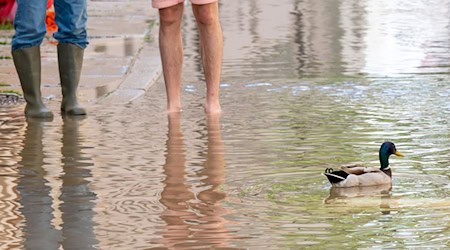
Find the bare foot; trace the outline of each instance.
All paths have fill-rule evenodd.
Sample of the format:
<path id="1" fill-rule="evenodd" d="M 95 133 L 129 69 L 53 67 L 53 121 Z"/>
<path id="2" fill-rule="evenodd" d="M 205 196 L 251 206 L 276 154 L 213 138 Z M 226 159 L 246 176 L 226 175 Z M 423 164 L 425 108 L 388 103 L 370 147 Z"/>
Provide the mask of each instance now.
<path id="1" fill-rule="evenodd" d="M 181 117 L 181 113 L 179 112 L 171 112 L 173 113 L 168 113 L 167 115 L 169 122 L 173 122 L 175 124 L 179 127 Z"/>
<path id="2" fill-rule="evenodd" d="M 181 113 L 183 111 L 180 109 L 167 109 L 166 113 L 169 114 Z"/>
<path id="3" fill-rule="evenodd" d="M 217 103 L 205 103 L 204 107 L 205 113 L 210 114 L 221 114 L 222 112 L 221 107 L 219 102 L 215 102 Z"/>

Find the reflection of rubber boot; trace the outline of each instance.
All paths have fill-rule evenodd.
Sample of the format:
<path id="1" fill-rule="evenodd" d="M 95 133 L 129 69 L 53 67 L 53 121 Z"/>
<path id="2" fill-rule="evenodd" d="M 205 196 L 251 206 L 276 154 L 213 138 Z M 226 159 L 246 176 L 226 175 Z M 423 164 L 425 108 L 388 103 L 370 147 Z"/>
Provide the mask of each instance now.
<path id="1" fill-rule="evenodd" d="M 43 104 L 41 97 L 41 92 L 40 88 L 41 82 L 41 69 L 40 46 L 34 46 L 26 48 L 13 50 L 12 54 L 16 70 L 19 77 L 26 102 L 25 114 L 27 117 L 38 118 L 52 118 L 53 116 L 52 112 Z"/>
<path id="2" fill-rule="evenodd" d="M 77 90 L 80 78 L 81 70 L 83 61 L 84 49 L 79 47 L 76 45 L 68 43 L 62 43 L 57 46 L 58 55 L 59 71 L 62 89 L 63 99 L 61 105 L 61 111 L 69 115 L 86 115 L 86 110 L 79 105 L 77 99 Z"/>

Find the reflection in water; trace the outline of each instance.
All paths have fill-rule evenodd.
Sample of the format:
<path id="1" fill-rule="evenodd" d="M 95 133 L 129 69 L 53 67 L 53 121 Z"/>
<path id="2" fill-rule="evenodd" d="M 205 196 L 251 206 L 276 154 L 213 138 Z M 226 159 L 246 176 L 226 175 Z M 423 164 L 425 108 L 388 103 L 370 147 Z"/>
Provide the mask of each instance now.
<path id="1" fill-rule="evenodd" d="M 26 249 L 31 249 L 35 247 L 42 249 L 58 249 L 61 236 L 61 232 L 56 229 L 52 222 L 54 218 L 54 209 L 52 205 L 51 189 L 46 178 L 46 173 L 43 167 L 45 157 L 44 152 L 43 137 L 45 122 L 39 120 L 29 119 L 28 122 L 24 140 L 24 146 L 21 155 L 22 159 L 19 164 L 22 166 L 19 170 L 20 176 L 17 186 L 20 196 L 21 212 L 25 218 L 25 222 L 24 226 L 25 238 L 24 245 Z"/>
<path id="2" fill-rule="evenodd" d="M 61 152 L 63 160 L 62 186 L 52 183 L 57 181 L 48 174 L 53 170 L 47 169 L 45 160 L 47 156 L 44 149 L 44 130 L 49 129 L 44 121 L 29 119 L 25 136 L 23 149 L 21 153 L 20 176 L 17 186 L 20 196 L 21 212 L 25 218 L 24 228 L 25 236 L 24 246 L 28 249 L 58 249 L 61 243 L 65 249 L 92 249 L 96 242 L 93 230 L 93 205 L 92 201 L 96 196 L 89 190 L 87 178 L 91 176 L 87 167 L 93 164 L 83 163 L 86 159 L 82 155 L 78 131 L 79 121 L 68 118 L 64 120 Z M 51 189 L 61 187 L 59 192 Z M 59 208 L 54 204 L 60 203 Z M 56 193 L 61 193 L 58 198 Z"/>
<path id="3" fill-rule="evenodd" d="M 360 187 L 350 187 L 346 188 L 332 187 L 330 189 L 330 193 L 326 200 L 327 201 L 329 201 L 340 198 L 348 198 L 363 197 L 374 196 L 382 194 L 388 194 L 391 190 L 393 185 L 389 184 L 385 184 L 383 185 L 370 186 Z"/>
<path id="4" fill-rule="evenodd" d="M 340 203 L 344 203 L 352 199 L 366 199 L 371 201 L 373 205 L 373 201 L 380 202 L 380 208 L 384 209 L 383 212 L 384 213 L 389 211 L 389 199 L 391 196 L 392 184 L 383 185 L 360 187 L 356 187 L 342 188 L 332 187 L 331 186 L 329 196 L 323 201 L 327 204 Z"/>
<path id="5" fill-rule="evenodd" d="M 181 126 L 180 114 L 172 114 L 168 116 L 168 133 L 166 159 L 164 166 L 164 173 L 166 177 L 163 182 L 165 186 L 160 201 L 167 209 L 159 215 L 166 225 L 161 233 L 161 243 L 169 249 L 206 247 L 213 248 L 228 246 L 228 241 L 231 237 L 225 225 L 229 223 L 223 216 L 227 213 L 220 203 L 226 197 L 225 193 L 219 190 L 224 181 L 225 175 L 225 167 L 223 143 L 221 138 L 219 116 L 210 116 L 207 120 L 207 129 L 208 133 L 206 158 L 203 169 L 198 172 L 203 184 L 197 187 L 203 190 L 196 194 L 191 190 L 195 188 L 188 185 L 186 179 L 186 158 L 182 131 Z"/>
<path id="6" fill-rule="evenodd" d="M 22 245 L 21 243 L 23 234 L 19 229 L 22 222 L 23 218 L 19 210 L 20 205 L 18 201 L 19 197 L 16 180 L 18 175 L 17 165 L 20 160 L 20 153 L 22 149 L 22 145 L 25 128 L 25 119 L 23 115 L 23 107 L 8 107 L 4 108 L 0 107 L 0 249 L 17 249 Z"/>
<path id="7" fill-rule="evenodd" d="M 59 120 L 39 125 L 29 124 L 26 132 L 23 121 L 15 127 L 9 122 L 0 121 L 1 188 L 7 190 L 1 212 L 4 237 L 16 247 L 23 238 L 28 246 L 34 243 L 50 247 L 51 239 L 63 242 L 63 235 L 77 234 L 68 229 L 84 227 L 86 239 L 64 244 L 95 244 L 92 217 L 95 202 L 95 232 L 101 249 L 144 249 L 158 245 L 168 248 L 202 247 L 203 238 L 213 246 L 234 246 L 253 249 L 334 249 L 340 246 L 356 249 L 377 248 L 403 249 L 407 248 L 447 249 L 450 238 L 450 192 L 449 179 L 450 145 L 449 34 L 450 0 L 375 1 L 359 0 L 325 1 L 303 0 L 229 0 L 220 5 L 225 39 L 222 89 L 224 112 L 221 123 L 224 146 L 212 126 L 201 123 L 203 115 L 197 107 L 187 106 L 182 135 L 179 118 L 170 118 L 169 137 L 165 146 L 167 128 L 163 111 L 165 91 L 163 82 L 154 85 L 146 96 L 126 106 L 101 106 L 84 121 Z M 359 190 L 342 193 L 331 190 L 330 203 L 324 203 L 324 198 L 330 195 L 329 185 L 320 174 L 324 168 L 338 165 L 365 162 L 370 166 L 378 166 L 377 151 L 382 140 L 394 140 L 409 156 L 392 162 L 394 172 L 391 196 L 376 192 L 367 194 Z M 183 83 L 189 86 L 183 94 L 183 100 L 191 105 L 201 105 L 204 95 L 195 20 L 189 10 L 185 12 L 183 37 L 185 52 Z M 112 41 L 114 49 L 98 47 L 93 56 L 111 63 L 115 52 L 125 56 L 132 50 L 127 41 Z M 223 146 L 226 152 L 226 181 L 224 177 Z M 79 223 L 74 218 L 79 212 L 85 220 Z M 219 187 L 226 186 L 226 203 Z M 39 240 L 39 234 L 50 241 Z"/>
<path id="8" fill-rule="evenodd" d="M 84 117 L 70 117 L 68 116 L 64 118 L 63 128 L 62 149 L 61 148 L 62 156 L 63 170 L 61 194 L 60 198 L 62 202 L 60 206 L 62 213 L 62 233 L 63 239 L 62 244 L 65 249 L 94 249 L 94 246 L 98 243 L 95 237 L 93 221 L 94 214 L 93 210 L 95 205 L 96 194 L 90 190 L 88 178 L 93 177 L 89 168 L 93 166 L 92 160 L 85 156 L 82 151 L 83 145 L 83 138 L 79 133 L 80 124 Z"/>
<path id="9" fill-rule="evenodd" d="M 86 53 L 95 53 L 100 54 L 103 56 L 119 56 L 126 57 L 133 56 L 135 52 L 136 44 L 141 40 L 134 37 L 120 37 L 118 38 L 112 38 L 94 39 L 92 46 L 87 47 Z"/>
<path id="10" fill-rule="evenodd" d="M 275 3 L 269 0 L 245 1 L 230 0 L 221 5 L 221 19 L 224 24 L 224 73 L 227 79 L 239 80 L 248 75 L 251 81 L 274 80 L 296 80 L 307 76 L 332 77 L 343 75 L 396 76 L 403 74 L 448 73 L 449 47 L 450 0 L 438 1 L 394 1 L 384 0 L 380 1 L 356 0 L 334 1 L 296 0 L 280 0 Z M 271 72 L 278 71 L 277 75 Z M 192 51 L 186 51 L 187 55 Z"/>
<path id="11" fill-rule="evenodd" d="M 448 61 L 450 57 L 449 50 L 450 46 L 449 41 L 450 35 L 449 31 L 450 1 L 446 0 L 442 1 L 396 1 L 383 0 L 379 1 L 366 1 L 366 7 L 367 13 L 365 17 L 367 21 L 365 41 L 366 47 L 365 67 L 361 70 L 370 74 L 374 74 L 383 76 L 390 75 L 410 73 L 449 73 Z"/>

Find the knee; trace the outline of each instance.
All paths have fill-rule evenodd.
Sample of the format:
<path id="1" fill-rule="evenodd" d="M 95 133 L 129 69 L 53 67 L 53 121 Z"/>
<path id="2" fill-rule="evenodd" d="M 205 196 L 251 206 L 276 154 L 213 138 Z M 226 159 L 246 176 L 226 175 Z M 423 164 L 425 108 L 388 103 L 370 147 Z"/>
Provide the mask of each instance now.
<path id="1" fill-rule="evenodd" d="M 35 46 L 41 44 L 45 37 L 46 31 L 40 31 L 39 29 L 25 30 L 18 30 L 16 29 L 15 36 L 14 34 L 11 44 L 12 46 L 12 50 Z"/>
<path id="2" fill-rule="evenodd" d="M 196 19 L 199 25 L 206 26 L 212 25 L 218 22 L 218 15 L 217 11 L 211 8 L 208 7 L 210 6 L 201 6 L 196 12 Z"/>
<path id="3" fill-rule="evenodd" d="M 161 26 L 169 26 L 182 23 L 181 22 L 183 10 L 183 5 L 176 5 L 176 6 L 160 9 L 159 13 L 160 17 L 160 22 Z"/>
<path id="4" fill-rule="evenodd" d="M 203 26 L 208 26 L 215 25 L 219 23 L 219 15 L 218 2 L 213 2 L 215 3 L 200 5 L 193 5 L 193 11 L 198 25 Z"/>

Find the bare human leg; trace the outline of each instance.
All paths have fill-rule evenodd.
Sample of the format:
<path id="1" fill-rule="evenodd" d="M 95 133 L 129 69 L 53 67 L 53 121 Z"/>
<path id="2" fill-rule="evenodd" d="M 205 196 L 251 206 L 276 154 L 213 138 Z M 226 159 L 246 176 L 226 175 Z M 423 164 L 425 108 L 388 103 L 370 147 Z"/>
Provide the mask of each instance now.
<path id="1" fill-rule="evenodd" d="M 160 18 L 159 43 L 164 77 L 166 87 L 167 101 L 167 113 L 181 112 L 181 102 L 180 89 L 183 54 L 181 30 L 182 17 L 184 8 L 183 2 L 179 4 L 159 10 Z"/>
<path id="2" fill-rule="evenodd" d="M 221 113 L 221 110 L 219 94 L 219 87 L 221 75 L 223 47 L 222 31 L 219 19 L 218 1 L 210 4 L 198 5 L 192 5 L 194 15 L 196 19 L 200 34 L 200 44 L 202 57 L 202 61 L 206 82 L 207 90 L 205 104 L 205 113 Z"/>

